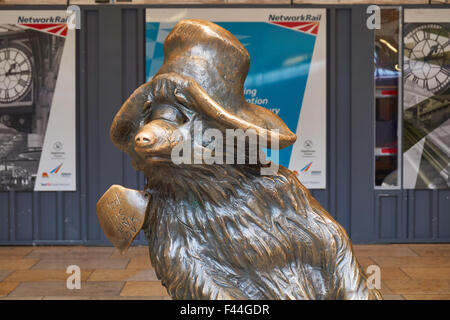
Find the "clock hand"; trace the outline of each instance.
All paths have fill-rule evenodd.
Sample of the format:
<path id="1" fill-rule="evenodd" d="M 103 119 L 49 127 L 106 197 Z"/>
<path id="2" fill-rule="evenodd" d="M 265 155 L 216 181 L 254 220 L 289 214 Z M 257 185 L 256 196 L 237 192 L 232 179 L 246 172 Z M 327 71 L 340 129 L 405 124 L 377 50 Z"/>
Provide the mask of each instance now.
<path id="1" fill-rule="evenodd" d="M 23 70 L 25 71 L 10 72 L 9 74 L 8 72 L 4 74 L 0 74 L 0 76 L 16 75 L 19 74 L 28 74 L 32 72 L 28 70 Z"/>
<path id="2" fill-rule="evenodd" d="M 15 67 L 15 64 L 12 64 L 9 69 L 6 73 L 5 76 L 8 76 Z"/>
<path id="3" fill-rule="evenodd" d="M 9 69 L 6 73 L 5 76 L 11 75 L 12 73 L 10 72 L 16 68 L 16 63 L 15 63 L 11 65 Z"/>
<path id="4" fill-rule="evenodd" d="M 430 52 L 424 57 L 424 61 L 428 61 L 431 56 L 436 52 L 437 52 L 438 46 L 439 45 L 435 45 L 430 48 Z"/>
<path id="5" fill-rule="evenodd" d="M 25 71 L 11 72 L 10 75 L 23 74 L 28 74 L 31 72 L 26 70 Z"/>

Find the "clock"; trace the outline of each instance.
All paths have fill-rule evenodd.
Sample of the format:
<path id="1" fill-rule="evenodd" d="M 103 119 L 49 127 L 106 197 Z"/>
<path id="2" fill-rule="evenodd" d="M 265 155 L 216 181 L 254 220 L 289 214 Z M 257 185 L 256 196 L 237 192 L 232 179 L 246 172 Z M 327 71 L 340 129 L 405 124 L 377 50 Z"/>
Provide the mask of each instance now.
<path id="1" fill-rule="evenodd" d="M 10 104 L 19 100 L 27 94 L 31 90 L 32 84 L 32 62 L 31 55 L 29 54 L 27 49 L 19 45 L 13 44 L 15 45 L 0 47 L 0 104 Z"/>
<path id="2" fill-rule="evenodd" d="M 416 83 L 414 84 L 433 94 L 439 93 L 445 90 L 448 86 L 450 82 L 450 30 L 439 24 L 422 24 L 409 31 L 404 38 L 404 79 Z"/>

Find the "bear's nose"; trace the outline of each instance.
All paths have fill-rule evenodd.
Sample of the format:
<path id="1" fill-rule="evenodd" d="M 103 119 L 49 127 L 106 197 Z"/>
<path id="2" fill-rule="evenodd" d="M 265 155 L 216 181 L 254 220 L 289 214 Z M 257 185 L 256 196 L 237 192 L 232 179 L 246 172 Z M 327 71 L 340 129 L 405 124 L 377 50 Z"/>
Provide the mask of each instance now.
<path id="1" fill-rule="evenodd" d="M 140 132 L 142 133 L 138 133 L 135 138 L 135 146 L 140 147 L 149 146 L 155 143 L 156 139 L 156 138 L 152 133 L 146 132 Z"/>

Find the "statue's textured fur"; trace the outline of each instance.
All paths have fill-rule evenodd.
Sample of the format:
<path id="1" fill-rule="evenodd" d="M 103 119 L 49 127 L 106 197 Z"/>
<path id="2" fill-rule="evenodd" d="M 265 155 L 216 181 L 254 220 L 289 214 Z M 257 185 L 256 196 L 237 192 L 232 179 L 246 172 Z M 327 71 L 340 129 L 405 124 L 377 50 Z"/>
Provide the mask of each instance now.
<path id="1" fill-rule="evenodd" d="M 156 166 L 149 173 L 152 178 L 148 187 L 152 197 L 144 229 L 149 241 L 150 256 L 157 275 L 172 297 L 180 299 L 379 299 L 378 291 L 368 289 L 365 276 L 352 253 L 351 245 L 345 231 L 317 202 L 291 171 L 281 166 L 277 176 L 260 176 L 258 167 L 241 165 L 179 166 Z"/>
<path id="2" fill-rule="evenodd" d="M 146 191 L 151 195 L 143 228 L 149 241 L 150 257 L 157 275 L 172 297 L 178 299 L 379 299 L 379 292 L 368 288 L 366 278 L 353 254 L 349 240 L 344 230 L 317 202 L 291 171 L 281 166 L 274 175 L 261 175 L 261 167 L 270 167 L 259 154 L 257 162 L 251 165 L 247 152 L 255 145 L 250 138 L 244 148 L 233 145 L 233 158 L 245 151 L 246 164 L 217 164 L 205 164 L 174 164 L 172 151 L 183 143 L 192 143 L 193 150 L 213 149 L 216 155 L 228 160 L 226 152 L 210 147 L 210 141 L 191 139 L 201 122 L 203 129 L 215 129 L 219 132 L 252 130 L 273 149 L 286 147 L 295 142 L 296 137 L 278 116 L 262 107 L 245 102 L 243 95 L 243 84 L 250 63 L 245 49 L 231 33 L 212 23 L 201 20 L 183 20 L 176 25 L 165 41 L 166 58 L 159 72 L 153 79 L 136 90 L 117 113 L 111 128 L 111 139 L 117 147 L 129 154 L 136 169 L 144 171 L 148 181 Z M 265 146 L 258 140 L 258 149 Z"/>

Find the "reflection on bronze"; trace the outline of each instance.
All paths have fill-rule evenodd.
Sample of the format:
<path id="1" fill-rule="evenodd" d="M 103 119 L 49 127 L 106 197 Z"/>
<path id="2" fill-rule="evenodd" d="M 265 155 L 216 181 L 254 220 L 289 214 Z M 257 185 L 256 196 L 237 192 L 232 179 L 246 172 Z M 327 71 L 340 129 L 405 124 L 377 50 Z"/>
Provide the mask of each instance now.
<path id="1" fill-rule="evenodd" d="M 108 190 L 100 199 L 97 203 L 96 210 L 99 221 L 102 228 L 109 241 L 122 252 L 128 249 L 134 239 L 140 231 L 144 222 L 145 216 L 145 211 L 149 201 L 149 195 L 144 192 L 128 189 L 118 185 L 113 185 Z"/>
<path id="2" fill-rule="evenodd" d="M 187 141 L 203 151 L 209 148 L 210 140 L 188 140 L 201 120 L 203 130 L 213 128 L 223 132 L 227 129 L 252 129 L 273 148 L 277 147 L 274 141 L 278 139 L 280 149 L 295 143 L 296 138 L 279 117 L 264 108 L 246 102 L 243 93 L 243 86 L 249 67 L 250 60 L 248 52 L 231 33 L 212 23 L 201 20 L 183 20 L 176 25 L 164 43 L 165 59 L 162 67 L 152 80 L 138 88 L 123 105 L 115 117 L 111 129 L 111 139 L 117 147 L 129 154 L 136 169 L 144 171 L 147 181 L 146 192 L 152 197 L 145 212 L 144 231 L 149 241 L 150 257 L 157 275 L 174 299 L 380 299 L 378 291 L 369 289 L 365 276 L 352 251 L 350 242 L 344 230 L 319 204 L 291 171 L 281 166 L 275 175 L 261 175 L 261 168 L 265 166 L 259 158 L 257 163 L 231 164 L 175 164 L 171 157 L 172 150 L 181 143 Z M 114 227 L 104 230 L 115 243 L 120 243 L 121 234 Z M 107 216 L 107 206 L 99 205 Z"/>

